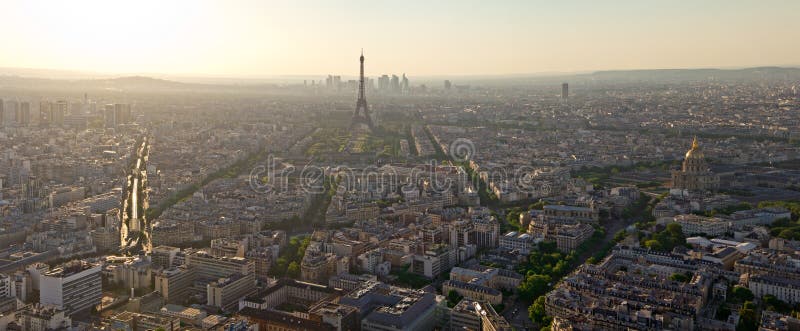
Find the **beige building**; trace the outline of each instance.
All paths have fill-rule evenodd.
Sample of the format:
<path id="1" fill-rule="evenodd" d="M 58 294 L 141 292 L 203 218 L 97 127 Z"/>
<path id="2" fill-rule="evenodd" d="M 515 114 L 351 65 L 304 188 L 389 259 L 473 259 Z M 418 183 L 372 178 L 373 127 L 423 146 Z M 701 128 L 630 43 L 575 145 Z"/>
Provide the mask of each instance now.
<path id="1" fill-rule="evenodd" d="M 102 252 L 107 251 L 119 250 L 121 244 L 120 241 L 121 240 L 120 236 L 119 229 L 115 227 L 99 227 L 91 232 L 92 240 L 97 250 Z"/>
<path id="2" fill-rule="evenodd" d="M 181 266 L 162 270 L 157 272 L 154 277 L 155 281 L 155 286 L 154 290 L 159 292 L 167 303 L 181 303 L 187 299 L 188 299 L 190 289 L 195 278 L 194 273 L 185 267 Z"/>
<path id="3" fill-rule="evenodd" d="M 110 318 L 112 330 L 120 330 L 141 331 L 162 329 L 166 331 L 175 331 L 180 330 L 180 319 L 154 315 L 153 314 L 139 313 L 125 311 L 111 318 Z"/>
<path id="4" fill-rule="evenodd" d="M 70 317 L 65 314 L 65 311 L 56 308 L 37 305 L 31 305 L 33 306 L 28 306 L 16 312 L 16 322 L 22 330 L 31 331 L 40 331 L 55 330 L 70 327 L 72 323 Z"/>
<path id="5" fill-rule="evenodd" d="M 599 210 L 592 202 L 587 206 L 554 205 L 546 205 L 543 209 L 544 216 L 548 221 L 564 223 L 586 222 L 591 223 L 595 223 L 599 221 Z"/>
<path id="6" fill-rule="evenodd" d="M 243 275 L 238 273 L 208 284 L 207 287 L 207 305 L 214 307 L 218 307 L 228 311 L 238 305 L 239 299 L 251 294 L 256 290 L 254 273 Z"/>
<path id="7" fill-rule="evenodd" d="M 683 234 L 688 236 L 692 235 L 703 234 L 707 236 L 719 236 L 724 234 L 730 230 L 730 222 L 724 220 L 720 218 L 712 217 L 707 217 L 691 214 L 687 214 L 683 215 L 674 216 L 674 222 L 680 224 L 682 229 Z"/>
<path id="8" fill-rule="evenodd" d="M 267 281 L 269 277 L 269 271 L 273 263 L 273 253 L 271 248 L 262 247 L 257 249 L 248 251 L 245 255 L 246 258 L 254 262 L 255 270 L 255 275 L 256 279 L 263 281 Z"/>
<path id="9" fill-rule="evenodd" d="M 157 246 L 161 245 L 176 246 L 193 241 L 194 237 L 194 230 L 191 223 L 184 221 L 179 221 L 165 222 L 161 221 L 155 224 L 154 223 L 151 233 L 151 239 L 152 245 Z"/>
<path id="10" fill-rule="evenodd" d="M 329 277 L 337 274 L 349 272 L 349 258 L 345 257 L 338 257 L 332 253 L 326 253 L 309 249 L 304 256 L 300 266 L 301 272 L 301 279 L 305 281 L 315 282 L 321 284 L 327 284 Z"/>
<path id="11" fill-rule="evenodd" d="M 576 249 L 593 235 L 594 229 L 591 225 L 583 223 L 572 225 L 566 225 L 559 227 L 555 239 L 557 248 L 563 252 L 569 252 Z"/>
<path id="12" fill-rule="evenodd" d="M 481 304 L 476 304 L 476 308 L 479 312 L 481 317 L 482 327 L 481 331 L 510 331 L 514 330 L 508 321 L 501 315 L 495 311 L 491 305 Z"/>
<path id="13" fill-rule="evenodd" d="M 442 285 L 442 292 L 447 294 L 451 291 L 455 291 L 460 295 L 468 299 L 478 301 L 487 302 L 491 304 L 501 304 L 503 298 L 502 293 L 498 290 L 486 286 L 455 280 L 447 280 Z"/>

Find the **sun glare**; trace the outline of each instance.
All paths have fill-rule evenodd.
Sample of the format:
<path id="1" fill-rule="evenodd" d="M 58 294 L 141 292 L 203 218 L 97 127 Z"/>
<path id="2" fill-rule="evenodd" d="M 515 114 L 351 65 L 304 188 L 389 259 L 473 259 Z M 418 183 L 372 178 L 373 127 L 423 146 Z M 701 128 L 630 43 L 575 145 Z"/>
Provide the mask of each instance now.
<path id="1" fill-rule="evenodd" d="M 174 63 L 179 61 L 176 53 L 170 51 L 185 48 L 198 38 L 193 36 L 203 36 L 206 17 L 202 16 L 204 7 L 198 2 L 193 5 L 188 2 L 176 1 L 139 1 L 133 2 L 92 0 L 75 2 L 65 1 L 33 1 L 25 4 L 25 10 L 37 16 L 36 24 L 28 24 L 25 28 L 47 39 L 34 45 L 40 53 L 59 62 L 70 63 L 72 68 L 91 70 L 121 70 L 129 71 L 150 70 L 147 64 L 158 63 Z M 68 53 L 53 54 L 50 50 L 70 49 Z"/>

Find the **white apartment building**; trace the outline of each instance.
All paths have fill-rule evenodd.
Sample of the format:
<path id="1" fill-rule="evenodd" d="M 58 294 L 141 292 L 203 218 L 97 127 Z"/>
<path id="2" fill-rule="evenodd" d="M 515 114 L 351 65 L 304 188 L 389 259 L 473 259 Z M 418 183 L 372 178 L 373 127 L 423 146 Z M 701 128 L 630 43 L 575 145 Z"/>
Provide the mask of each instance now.
<path id="1" fill-rule="evenodd" d="M 92 264 L 81 261 L 75 261 L 63 265 L 40 275 L 40 303 L 44 305 L 51 305 L 63 310 L 69 315 L 76 312 L 88 309 L 100 303 L 102 295 L 101 280 L 101 264 Z"/>

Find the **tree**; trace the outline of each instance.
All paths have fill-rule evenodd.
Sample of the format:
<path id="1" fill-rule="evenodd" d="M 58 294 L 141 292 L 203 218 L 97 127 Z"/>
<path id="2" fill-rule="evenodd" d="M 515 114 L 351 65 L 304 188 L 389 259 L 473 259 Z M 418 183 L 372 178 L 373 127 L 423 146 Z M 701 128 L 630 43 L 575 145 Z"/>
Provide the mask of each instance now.
<path id="1" fill-rule="evenodd" d="M 492 304 L 492 307 L 496 312 L 501 313 L 505 310 L 505 307 L 503 303 L 498 303 L 500 304 Z"/>
<path id="2" fill-rule="evenodd" d="M 292 261 L 288 266 L 286 273 L 287 276 L 291 278 L 298 278 L 300 275 L 300 268 L 299 264 L 295 261 Z"/>
<path id="3" fill-rule="evenodd" d="M 758 330 L 759 320 L 758 316 L 755 309 L 756 307 L 754 303 L 750 301 L 746 301 L 739 311 L 740 316 L 740 320 L 736 328 L 737 331 L 753 331 Z"/>
<path id="4" fill-rule="evenodd" d="M 526 297 L 531 298 L 538 297 L 546 293 L 549 289 L 549 285 L 551 281 L 551 277 L 549 275 L 535 274 L 527 276 L 525 280 L 520 284 L 519 291 L 521 297 Z"/>
<path id="5" fill-rule="evenodd" d="M 795 232 L 791 229 L 783 229 L 778 235 L 778 237 L 785 239 L 792 240 L 795 238 Z"/>
<path id="6" fill-rule="evenodd" d="M 685 274 L 679 273 L 674 273 L 670 276 L 670 280 L 678 282 L 688 283 L 690 279 L 690 277 Z"/>
<path id="7" fill-rule="evenodd" d="M 792 311 L 792 305 L 785 302 L 772 295 L 767 294 L 762 297 L 762 301 L 766 309 L 789 315 Z"/>
<path id="8" fill-rule="evenodd" d="M 448 293 L 447 297 L 448 301 L 448 306 L 453 307 L 460 302 L 463 298 L 458 292 L 454 290 L 450 290 Z"/>
<path id="9" fill-rule="evenodd" d="M 625 239 L 627 235 L 627 233 L 625 229 L 623 229 L 614 234 L 613 241 L 616 243 L 618 243 Z"/>
<path id="10" fill-rule="evenodd" d="M 663 245 L 658 240 L 652 239 L 644 242 L 644 246 L 647 248 L 654 250 L 659 250 L 659 251 L 664 249 Z"/>
<path id="11" fill-rule="evenodd" d="M 726 305 L 722 305 L 718 307 L 715 318 L 716 317 L 717 320 L 721 320 L 723 321 L 727 320 L 731 313 L 731 310 Z"/>
<path id="12" fill-rule="evenodd" d="M 270 273 L 277 276 L 281 276 L 285 275 L 287 269 L 288 263 L 287 259 L 284 257 L 279 257 L 276 262 L 275 266 L 274 266 L 270 269 Z"/>
<path id="13" fill-rule="evenodd" d="M 644 246 L 653 250 L 666 251 L 670 251 L 675 247 L 679 245 L 684 245 L 686 242 L 680 225 L 676 223 L 670 223 L 665 230 L 653 234 L 652 237 L 644 241 Z"/>
<path id="14" fill-rule="evenodd" d="M 677 223 L 671 223 L 666 226 L 666 230 L 670 235 L 674 237 L 678 237 L 683 235 L 681 225 Z"/>
<path id="15" fill-rule="evenodd" d="M 529 318 L 536 323 L 541 324 L 549 324 L 550 317 L 546 315 L 545 304 L 546 296 L 539 296 L 529 308 L 528 310 L 529 314 Z"/>
<path id="16" fill-rule="evenodd" d="M 545 204 L 546 204 L 545 201 L 541 200 L 537 202 L 529 205 L 528 209 L 531 210 L 542 210 Z"/>
<path id="17" fill-rule="evenodd" d="M 753 300 L 754 298 L 754 294 L 748 288 L 740 286 L 735 286 L 732 291 L 732 294 L 738 301 L 743 302 L 748 302 Z"/>
<path id="18" fill-rule="evenodd" d="M 303 239 L 298 248 L 296 256 L 299 256 L 301 260 L 304 255 L 306 250 L 306 249 L 310 243 L 310 237 L 307 237 Z"/>

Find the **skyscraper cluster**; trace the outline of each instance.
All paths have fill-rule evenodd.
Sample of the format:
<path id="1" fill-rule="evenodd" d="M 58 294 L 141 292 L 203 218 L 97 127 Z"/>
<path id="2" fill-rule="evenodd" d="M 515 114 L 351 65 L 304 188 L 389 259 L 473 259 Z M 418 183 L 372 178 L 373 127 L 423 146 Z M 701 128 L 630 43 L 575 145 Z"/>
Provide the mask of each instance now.
<path id="1" fill-rule="evenodd" d="M 404 74 L 401 76 L 383 74 L 377 78 L 377 87 L 374 80 L 370 78 L 365 78 L 365 88 L 383 94 L 393 94 L 397 95 L 402 94 L 407 94 L 411 92 L 410 83 L 408 77 Z M 352 91 L 357 91 L 359 80 L 349 80 L 343 81 L 341 76 L 337 75 L 328 75 L 325 81 L 325 88 L 329 91 L 333 92 Z"/>
<path id="2" fill-rule="evenodd" d="M 31 118 L 30 116 L 31 108 L 29 102 L 22 102 L 15 100 L 4 101 L 0 98 L 0 125 L 5 126 L 29 126 Z"/>
<path id="3" fill-rule="evenodd" d="M 96 104 L 92 101 L 88 101 L 85 97 L 83 102 L 76 102 L 71 104 L 64 100 L 48 101 L 50 100 L 43 100 L 36 103 L 30 101 L 10 100 L 4 100 L 0 99 L 0 126 L 6 127 L 53 126 L 70 126 L 85 127 L 93 115 L 97 113 Z"/>

